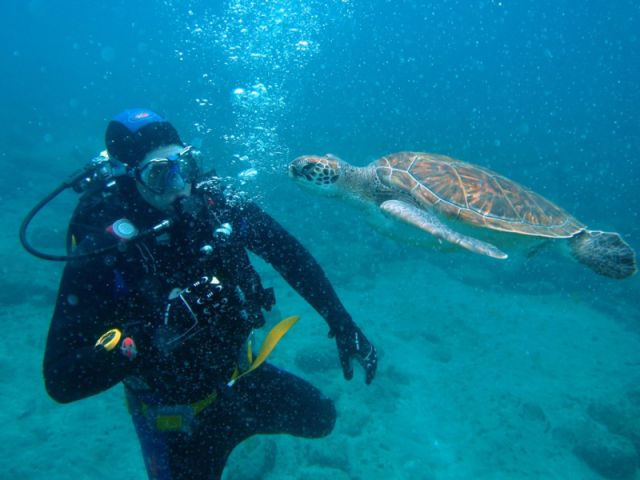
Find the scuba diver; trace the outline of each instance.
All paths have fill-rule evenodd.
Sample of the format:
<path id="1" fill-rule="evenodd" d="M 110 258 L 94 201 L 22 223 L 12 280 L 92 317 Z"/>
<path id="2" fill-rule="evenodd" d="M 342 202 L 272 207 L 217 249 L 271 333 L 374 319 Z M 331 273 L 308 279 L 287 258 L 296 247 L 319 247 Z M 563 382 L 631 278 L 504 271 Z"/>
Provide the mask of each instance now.
<path id="1" fill-rule="evenodd" d="M 264 288 L 248 257 L 249 250 L 265 260 L 324 318 L 335 341 L 345 379 L 353 378 L 353 359 L 363 366 L 367 385 L 373 380 L 377 365 L 377 352 L 345 309 L 318 263 L 302 245 L 261 208 L 215 176 L 201 174 L 193 149 L 183 143 L 173 125 L 148 109 L 129 109 L 115 116 L 106 128 L 106 153 L 98 170 L 112 173 L 86 178 L 80 189 L 77 177 L 73 187 L 83 191 L 68 228 L 68 255 L 54 258 L 66 262 L 48 335 L 43 365 L 45 386 L 51 398 L 63 404 L 98 394 L 122 382 L 150 479 L 219 479 L 232 449 L 251 435 L 284 433 L 309 438 L 326 437 L 334 427 L 336 412 L 333 402 L 308 382 L 263 360 L 298 317 L 289 317 L 270 331 L 256 356 L 250 341 L 254 330 L 265 325 L 263 313 L 275 304 L 273 289 Z M 20 235 L 27 247 L 25 230 L 31 214 Z"/>

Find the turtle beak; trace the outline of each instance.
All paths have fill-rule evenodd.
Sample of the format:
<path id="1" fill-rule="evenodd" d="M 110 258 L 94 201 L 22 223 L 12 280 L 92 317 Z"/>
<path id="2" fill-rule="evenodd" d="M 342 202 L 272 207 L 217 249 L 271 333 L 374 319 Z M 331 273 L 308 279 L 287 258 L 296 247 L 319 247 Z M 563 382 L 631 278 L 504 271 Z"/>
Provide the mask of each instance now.
<path id="1" fill-rule="evenodd" d="M 296 178 L 300 176 L 300 175 L 297 170 L 297 169 L 293 163 L 292 163 L 288 165 L 288 171 L 289 177 L 294 178 Z"/>
<path id="2" fill-rule="evenodd" d="M 302 177 L 309 181 L 312 181 L 311 173 L 314 169 L 314 165 L 309 163 L 302 163 L 295 161 L 288 166 L 289 175 L 291 178 L 298 179 Z"/>

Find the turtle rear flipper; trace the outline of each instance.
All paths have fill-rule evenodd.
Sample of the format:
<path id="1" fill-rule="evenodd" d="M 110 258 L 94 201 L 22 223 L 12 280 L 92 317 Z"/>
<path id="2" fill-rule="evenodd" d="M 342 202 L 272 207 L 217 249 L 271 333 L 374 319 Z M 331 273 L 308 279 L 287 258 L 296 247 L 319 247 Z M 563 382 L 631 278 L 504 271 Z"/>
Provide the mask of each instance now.
<path id="1" fill-rule="evenodd" d="M 617 279 L 627 278 L 637 272 L 635 253 L 627 243 L 617 233 L 586 230 L 570 239 L 572 253 L 575 258 L 599 274 Z"/>
<path id="2" fill-rule="evenodd" d="M 416 207 L 408 203 L 397 200 L 388 200 L 379 205 L 382 210 L 393 217 L 416 227 L 436 237 L 476 253 L 499 259 L 505 259 L 509 256 L 496 247 L 490 244 L 471 237 L 466 236 L 451 229 L 441 222 L 433 213 Z"/>

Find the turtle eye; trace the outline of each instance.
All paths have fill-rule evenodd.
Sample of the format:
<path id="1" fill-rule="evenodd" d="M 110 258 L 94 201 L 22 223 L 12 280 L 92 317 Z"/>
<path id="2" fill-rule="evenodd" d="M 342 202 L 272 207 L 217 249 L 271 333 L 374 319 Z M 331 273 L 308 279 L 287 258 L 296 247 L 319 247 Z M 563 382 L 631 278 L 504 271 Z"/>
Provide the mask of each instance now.
<path id="1" fill-rule="evenodd" d="M 315 165 L 313 164 L 307 164 L 303 166 L 301 170 L 301 175 L 302 175 L 308 178 L 312 173 L 315 167 Z"/>

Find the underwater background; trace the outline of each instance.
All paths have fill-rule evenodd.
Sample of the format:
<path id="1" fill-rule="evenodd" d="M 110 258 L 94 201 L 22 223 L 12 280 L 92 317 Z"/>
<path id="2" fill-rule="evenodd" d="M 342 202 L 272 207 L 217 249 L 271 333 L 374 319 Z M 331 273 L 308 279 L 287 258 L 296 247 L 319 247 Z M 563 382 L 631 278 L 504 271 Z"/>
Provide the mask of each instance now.
<path id="1" fill-rule="evenodd" d="M 202 154 L 203 162 L 247 191 L 310 249 L 326 270 L 346 307 L 379 350 L 379 371 L 372 385 L 365 387 L 360 369 L 350 383 L 343 380 L 334 345 L 322 320 L 267 265 L 256 260 L 266 285 L 276 287 L 278 305 L 269 322 L 297 312 L 303 318 L 281 343 L 270 361 L 311 381 L 335 401 L 340 415 L 334 433 L 320 441 L 279 436 L 251 438 L 232 454 L 225 479 L 638 479 L 640 462 L 640 279 L 609 280 L 550 250 L 501 262 L 465 252 L 448 253 L 405 245 L 378 234 L 353 207 L 303 191 L 287 178 L 285 165 L 298 155 L 332 153 L 360 167 L 391 151 L 412 150 L 440 153 L 488 167 L 541 193 L 594 229 L 617 231 L 635 249 L 640 248 L 639 194 L 640 176 L 640 4 L 635 1 L 381 1 L 346 0 L 85 2 L 78 0 L 6 0 L 0 32 L 0 142 L 1 259 L 0 414 L 0 477 L 25 479 L 146 478 L 139 448 L 125 408 L 121 387 L 70 405 L 58 405 L 46 396 L 41 375 L 41 359 L 62 265 L 33 259 L 20 246 L 17 234 L 21 220 L 33 205 L 103 149 L 103 133 L 110 118 L 124 108 L 149 107 L 166 116 Z M 66 225 L 78 196 L 66 192 L 36 218 L 29 233 L 33 245 L 51 252 L 62 252 Z"/>

